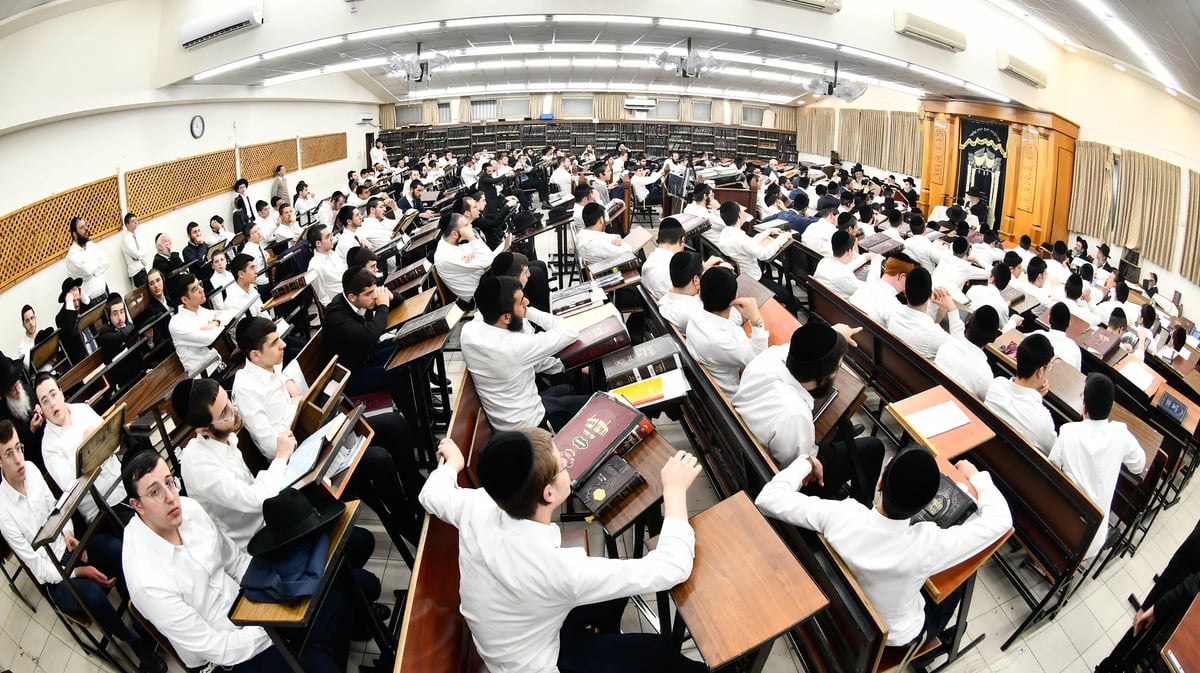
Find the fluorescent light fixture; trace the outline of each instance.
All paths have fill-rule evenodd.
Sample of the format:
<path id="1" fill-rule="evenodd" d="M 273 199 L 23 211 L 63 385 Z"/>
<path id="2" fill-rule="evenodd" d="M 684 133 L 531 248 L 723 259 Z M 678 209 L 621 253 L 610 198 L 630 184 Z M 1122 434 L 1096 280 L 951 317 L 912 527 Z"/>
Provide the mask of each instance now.
<path id="1" fill-rule="evenodd" d="M 619 63 L 617 59 L 610 59 L 598 57 L 585 57 L 575 57 L 572 61 L 572 65 L 580 67 L 617 67 Z"/>
<path id="2" fill-rule="evenodd" d="M 1176 88 L 1177 84 L 1173 74 L 1154 54 L 1140 35 L 1126 23 L 1117 18 L 1114 12 L 1101 0 L 1074 0 L 1077 4 L 1082 5 L 1098 19 L 1133 52 L 1141 57 L 1143 67 L 1166 86 Z"/>
<path id="3" fill-rule="evenodd" d="M 641 17 L 610 15 L 570 14 L 557 15 L 557 14 L 552 17 L 555 22 L 578 23 L 608 23 L 638 25 L 648 25 L 652 23 L 653 19 L 649 17 Z"/>
<path id="4" fill-rule="evenodd" d="M 262 82 L 262 86 L 268 87 L 318 76 L 322 74 L 321 68 L 313 69 L 285 75 L 269 78 Z"/>
<path id="5" fill-rule="evenodd" d="M 908 68 L 912 71 L 929 77 L 941 81 L 959 86 L 963 86 L 964 80 L 950 75 L 915 64 L 910 63 Z"/>
<path id="6" fill-rule="evenodd" d="M 1117 63 L 1113 63 L 1113 67 L 1119 71 L 1125 72 L 1128 69 L 1123 64 Z"/>
<path id="7" fill-rule="evenodd" d="M 922 89 L 908 86 L 888 81 L 881 80 L 876 84 L 878 86 L 896 91 L 919 98 L 923 97 L 929 93 Z"/>
<path id="8" fill-rule="evenodd" d="M 852 55 L 896 66 L 902 68 L 908 67 L 908 63 L 902 60 L 876 53 L 852 47 L 846 45 L 842 45 L 838 48 L 843 52 Z"/>
<path id="9" fill-rule="evenodd" d="M 740 34 L 746 35 L 751 34 L 752 30 L 748 27 L 687 20 L 677 19 L 660 18 L 658 21 L 659 26 L 683 28 Z"/>
<path id="10" fill-rule="evenodd" d="M 427 22 L 425 23 L 411 24 L 379 28 L 350 34 L 345 38 L 351 41 L 372 39 L 400 34 L 409 34 L 423 32 L 436 29 L 440 27 L 440 22 Z"/>
<path id="11" fill-rule="evenodd" d="M 760 37 L 804 44 L 833 50 L 837 48 L 837 44 L 826 41 L 792 34 L 760 29 L 755 32 Z"/>
<path id="12" fill-rule="evenodd" d="M 527 68 L 543 68 L 566 67 L 570 67 L 572 63 L 571 59 L 567 58 L 554 58 L 549 57 L 545 58 L 533 58 L 525 59 L 524 63 Z"/>
<path id="13" fill-rule="evenodd" d="M 388 57 L 376 57 L 376 58 L 352 60 L 337 64 L 326 66 L 321 69 L 322 74 L 334 73 L 380 66 L 384 65 L 388 62 Z"/>
<path id="14" fill-rule="evenodd" d="M 263 60 L 268 60 L 316 49 L 340 43 L 346 40 L 345 36 L 340 35 L 331 37 L 299 44 L 267 52 L 262 55 Z"/>
<path id="15" fill-rule="evenodd" d="M 594 82 L 587 81 L 585 82 L 572 82 L 568 83 L 566 88 L 571 89 L 596 89 L 603 88 L 604 85 L 598 84 Z"/>
<path id="16" fill-rule="evenodd" d="M 477 26 L 485 26 L 502 25 L 516 23 L 534 23 L 543 22 L 547 19 L 545 14 L 537 15 L 516 15 L 492 17 L 481 17 L 445 20 L 445 28 L 451 28 Z"/>
<path id="17" fill-rule="evenodd" d="M 474 55 L 478 56 L 491 55 L 526 54 L 539 51 L 537 44 L 514 44 L 512 45 L 500 45 L 473 47 L 474 48 L 456 50 L 457 53 L 463 55 Z M 551 45 L 544 45 L 547 47 L 553 46 Z"/>
<path id="18" fill-rule="evenodd" d="M 1071 43 L 1069 38 L 1059 30 L 1043 21 L 1020 6 L 1008 0 L 989 0 L 992 4 L 1023 21 L 1047 38 L 1061 46 L 1068 51 L 1075 53 L 1076 49 Z"/>
<path id="19" fill-rule="evenodd" d="M 970 82 L 966 82 L 964 85 L 967 89 L 984 96 L 1003 103 L 1007 103 L 1011 102 L 1011 99 L 1003 94 L 991 90 Z"/>
<path id="20" fill-rule="evenodd" d="M 261 60 L 259 55 L 246 58 L 236 61 L 201 72 L 193 76 L 193 81 L 201 81 L 229 72 L 251 65 Z"/>

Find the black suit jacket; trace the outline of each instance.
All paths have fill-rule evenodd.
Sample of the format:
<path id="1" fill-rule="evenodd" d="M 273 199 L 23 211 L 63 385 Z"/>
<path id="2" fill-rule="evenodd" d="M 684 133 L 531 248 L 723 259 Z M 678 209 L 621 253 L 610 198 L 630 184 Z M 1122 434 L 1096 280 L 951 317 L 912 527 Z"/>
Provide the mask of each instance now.
<path id="1" fill-rule="evenodd" d="M 160 253 L 156 253 L 153 262 L 153 268 L 157 269 L 162 272 L 164 278 L 169 277 L 171 272 L 183 266 L 184 262 L 178 253 L 172 252 L 168 258 Z"/>
<path id="2" fill-rule="evenodd" d="M 19 419 L 11 412 L 6 402 L 0 402 L 0 420 L 9 420 L 15 426 L 19 441 L 24 445 L 24 453 L 25 459 L 34 463 L 44 472 L 45 471 L 41 448 L 44 425 L 35 433 L 31 432 L 29 426 L 29 419 Z M 36 404 L 31 387 L 27 383 L 21 382 L 31 400 L 31 404 Z"/>
<path id="3" fill-rule="evenodd" d="M 73 365 L 78 363 L 85 358 L 87 354 L 80 336 L 75 333 L 79 315 L 78 310 L 68 310 L 64 305 L 56 315 L 55 322 L 60 332 L 60 344 Z"/>
<path id="4" fill-rule="evenodd" d="M 324 357 L 329 358 L 337 354 L 340 363 L 353 373 L 363 368 L 376 348 L 379 337 L 386 329 L 389 311 L 387 306 L 366 311 L 365 315 L 359 315 L 343 294 L 338 294 L 331 301 L 325 312 L 322 344 Z"/>
<path id="5" fill-rule="evenodd" d="M 988 207 L 981 202 L 971 207 L 969 212 L 977 217 L 979 221 L 981 231 L 986 232 L 992 230 L 992 224 L 988 219 Z"/>

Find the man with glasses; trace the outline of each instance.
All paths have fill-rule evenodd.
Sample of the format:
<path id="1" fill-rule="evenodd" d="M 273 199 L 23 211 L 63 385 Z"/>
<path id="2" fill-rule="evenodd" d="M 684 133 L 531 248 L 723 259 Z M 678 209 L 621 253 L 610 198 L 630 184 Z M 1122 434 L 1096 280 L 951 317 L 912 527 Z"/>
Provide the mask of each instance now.
<path id="1" fill-rule="evenodd" d="M 64 612 L 75 614 L 83 612 L 76 595 L 81 598 L 87 610 L 107 633 L 127 643 L 140 659 L 140 669 L 146 673 L 163 673 L 167 668 L 150 639 L 140 637 L 126 626 L 108 600 L 107 590 L 115 584 L 124 599 L 129 597 L 121 577 L 121 541 L 109 535 L 95 532 L 88 541 L 82 564 L 74 568 L 68 585 L 44 549 L 35 550 L 32 543 L 44 523 L 55 509 L 55 500 L 37 466 L 25 462 L 24 448 L 11 422 L 3 419 L 0 423 L 0 469 L 3 479 L 0 483 L 0 533 L 36 581 L 43 586 L 49 599 Z M 50 546 L 57 558 L 64 559 L 80 543 L 74 536 L 72 523 L 68 521 L 59 536 Z"/>
<path id="2" fill-rule="evenodd" d="M 251 560 L 246 552 L 234 544 L 196 501 L 179 495 L 179 484 L 157 452 L 142 451 L 129 458 L 122 477 L 131 506 L 138 515 L 126 527 L 122 562 L 133 605 L 169 640 L 186 668 L 199 669 L 211 664 L 241 673 L 288 673 L 289 667 L 262 627 L 237 627 L 227 618 L 239 592 L 239 583 Z M 332 590 L 318 615 L 307 647 L 299 659 L 309 673 L 342 673 L 348 649 L 346 600 Z"/>
<path id="3" fill-rule="evenodd" d="M 35 396 L 46 421 L 42 445 L 42 454 L 47 472 L 63 492 L 69 490 L 78 476 L 77 469 L 76 450 L 104 421 L 87 403 L 67 403 L 54 377 L 49 374 L 40 374 L 35 381 Z M 115 453 L 101 463 L 100 472 L 95 481 L 95 487 L 123 522 L 133 515 L 124 504 L 127 496 L 120 483 L 120 463 Z M 99 508 L 91 497 L 80 499 L 79 510 L 90 523 L 98 514 Z"/>

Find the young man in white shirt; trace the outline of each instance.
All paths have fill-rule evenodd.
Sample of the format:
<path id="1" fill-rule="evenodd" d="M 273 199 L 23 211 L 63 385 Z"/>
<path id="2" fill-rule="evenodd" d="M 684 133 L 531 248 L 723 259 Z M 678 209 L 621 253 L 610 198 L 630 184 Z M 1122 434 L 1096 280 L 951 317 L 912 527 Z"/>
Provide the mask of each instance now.
<path id="1" fill-rule="evenodd" d="M 296 210 L 289 204 L 285 203 L 281 203 L 279 209 L 279 216 L 274 234 L 276 241 L 286 241 L 290 245 L 297 242 L 303 230 L 296 218 Z"/>
<path id="2" fill-rule="evenodd" d="M 1025 279 L 1013 279 L 1013 284 L 1027 296 L 1032 298 L 1045 305 L 1050 303 L 1050 292 L 1046 284 L 1047 280 L 1046 261 L 1039 257 L 1033 257 L 1025 263 Z"/>
<path id="3" fill-rule="evenodd" d="M 848 422 L 840 423 L 834 440 L 820 444 L 815 432 L 815 400 L 822 400 L 832 394 L 841 363 L 854 334 L 860 331 L 840 324 L 832 327 L 814 319 L 794 331 L 788 344 L 771 347 L 752 360 L 743 373 L 737 393 L 730 400 L 755 436 L 781 468 L 787 467 L 803 455 L 817 456 L 825 467 L 823 480 L 808 485 L 804 492 L 826 498 L 838 498 L 841 487 L 849 481 L 851 496 L 867 505 L 871 502 L 884 454 L 883 442 L 873 437 L 855 437 L 855 428 Z"/>
<path id="4" fill-rule="evenodd" d="M 1072 273 L 1063 286 L 1063 301 L 1070 313 L 1094 328 L 1102 322 L 1100 316 L 1093 310 L 1093 306 L 1084 296 L 1084 285 L 1082 277 L 1078 274 Z"/>
<path id="5" fill-rule="evenodd" d="M 764 282 L 760 262 L 772 259 L 789 242 L 790 232 L 779 229 L 770 229 L 751 238 L 742 228 L 743 222 L 749 218 L 743 206 L 733 201 L 726 201 L 721 205 L 720 214 L 725 225 L 718 238 L 718 249 L 736 261 L 741 272 L 762 283 L 786 299 L 786 290 L 769 279 Z"/>
<path id="6" fill-rule="evenodd" d="M 88 404 L 67 402 L 54 376 L 43 372 L 35 381 L 34 394 L 46 421 L 41 445 L 42 457 L 47 475 L 64 491 L 69 490 L 77 477 L 77 449 L 104 421 Z M 125 517 L 130 513 L 124 506 L 125 494 L 120 484 L 120 462 L 114 453 L 101 464 L 99 474 L 95 482 L 96 489 L 102 494 L 107 493 L 106 502 L 114 507 L 118 516 Z M 80 500 L 78 511 L 90 522 L 98 515 L 99 508 L 90 496 Z"/>
<path id="7" fill-rule="evenodd" d="M 594 189 L 589 185 L 576 185 L 573 190 L 573 194 L 574 202 L 572 208 L 572 216 L 571 225 L 576 233 L 584 227 L 582 211 L 587 204 L 596 202 L 598 197 Z"/>
<path id="8" fill-rule="evenodd" d="M 510 246 L 512 238 L 511 234 L 506 234 L 501 244 L 494 249 L 489 248 L 484 240 L 475 234 L 470 221 L 457 213 L 448 213 L 443 215 L 439 224 L 441 236 L 435 249 L 433 261 L 439 279 L 464 303 L 472 300 L 480 279 L 491 265 L 496 255 Z"/>
<path id="9" fill-rule="evenodd" d="M 933 289 L 930 273 L 922 267 L 917 267 L 907 274 L 905 289 L 908 307 L 896 312 L 888 320 L 886 327 L 896 338 L 910 346 L 925 358 L 932 360 L 941 346 L 953 337 L 961 337 L 965 331 L 953 298 L 944 288 Z M 936 319 L 930 316 L 928 304 L 931 300 L 938 308 Z M 943 318 L 948 320 L 949 333 L 940 326 Z"/>
<path id="10" fill-rule="evenodd" d="M 941 635 L 962 598 L 961 592 L 949 595 L 939 604 L 923 600 L 921 590 L 929 577 L 970 558 L 994 542 L 1011 527 L 1012 518 L 1007 503 L 987 472 L 981 472 L 964 459 L 955 465 L 977 490 L 979 512 L 958 525 L 943 529 L 933 522 L 910 523 L 910 518 L 924 508 L 935 496 L 941 478 L 934 456 L 922 446 L 901 450 L 884 470 L 880 482 L 881 500 L 874 506 L 848 500 L 835 502 L 797 492 L 802 485 L 822 478 L 821 460 L 806 456 L 775 476 L 761 491 L 755 504 L 767 515 L 798 526 L 822 533 L 850 570 L 887 628 L 887 646 L 906 646 L 920 638 L 925 641 Z"/>
<path id="11" fill-rule="evenodd" d="M 1045 334 L 1033 333 L 1026 336 L 1018 347 L 1016 373 L 1012 379 L 1005 377 L 996 377 L 989 388 L 985 403 L 1000 419 L 1005 421 L 1025 437 L 1030 443 L 1044 454 L 1048 454 L 1056 441 L 1056 431 L 1050 411 L 1043 405 L 1043 398 L 1049 389 L 1048 375 L 1055 352 Z"/>
<path id="12" fill-rule="evenodd" d="M 303 181 L 297 182 L 296 191 L 292 204 L 298 216 L 302 214 L 307 213 L 318 207 L 318 201 L 312 193 L 307 182 Z"/>
<path id="13" fill-rule="evenodd" d="M 390 243 L 393 237 L 393 233 L 398 225 L 397 220 L 386 218 L 386 208 L 390 199 L 386 200 L 378 197 L 372 197 L 367 203 L 367 214 L 358 230 L 359 237 L 369 242 L 371 250 L 377 250 Z"/>
<path id="14" fill-rule="evenodd" d="M 951 253 L 944 245 L 927 237 L 925 220 L 915 214 L 909 220 L 910 237 L 904 240 L 904 252 L 925 268 L 932 272 L 942 260 L 943 257 Z"/>
<path id="15" fill-rule="evenodd" d="M 344 261 L 350 249 L 361 246 L 371 248 L 370 244 L 365 242 L 363 238 L 358 235 L 358 230 L 363 221 L 363 217 L 358 208 L 350 206 L 343 206 L 336 217 L 334 229 L 340 231 L 335 249 L 335 253 Z"/>
<path id="16" fill-rule="evenodd" d="M 555 355 L 578 339 L 579 330 L 563 319 L 529 306 L 518 279 L 506 276 L 496 277 L 489 274 L 481 278 L 475 299 L 479 317 L 465 324 L 462 331 L 462 353 L 478 390 L 481 403 L 493 428 L 503 431 L 524 427 L 544 427 L 548 423 L 555 429 L 561 428 L 586 402 L 587 396 L 575 395 L 568 385 L 553 386 L 539 392 L 536 383 L 537 374 L 554 374 L 563 371 L 562 364 Z M 522 329 L 527 319 L 544 330 L 535 334 L 527 333 Z"/>
<path id="17" fill-rule="evenodd" d="M 653 172 L 648 172 L 644 166 L 638 166 L 630 180 L 631 185 L 637 200 L 648 207 L 662 203 L 662 190 L 658 182 L 662 179 L 663 169 Z"/>
<path id="18" fill-rule="evenodd" d="M 366 204 L 370 197 L 370 187 L 364 184 L 357 187 L 354 192 L 346 195 L 345 205 L 357 208 Z"/>
<path id="19" fill-rule="evenodd" d="M 827 286 L 842 298 L 847 299 L 873 279 L 879 278 L 882 267 L 882 256 L 872 253 L 859 253 L 855 241 L 848 231 L 837 231 L 831 238 L 832 256 L 820 260 L 814 273 L 813 277 Z M 859 280 L 854 272 L 868 261 L 870 264 L 867 281 Z"/>
<path id="20" fill-rule="evenodd" d="M 466 460 L 452 440 L 443 439 L 437 450 L 443 462 L 430 476 L 420 500 L 431 513 L 459 530 L 461 612 L 465 618 L 476 648 L 487 670 L 499 673 L 522 671 L 561 671 L 568 673 L 611 671 L 681 673 L 707 670 L 703 663 L 686 658 L 659 634 L 620 634 L 620 619 L 628 596 L 666 590 L 686 580 L 691 572 L 696 537 L 687 521 L 687 490 L 701 470 L 695 457 L 681 450 L 662 467 L 664 521 L 657 548 L 639 560 L 594 559 L 576 549 L 561 548 L 561 533 L 551 517 L 571 494 L 570 478 L 548 432 L 533 427 L 495 435 L 480 452 L 477 470 L 483 489 L 462 489 L 456 483 Z"/>
<path id="21" fill-rule="evenodd" d="M 129 503 L 138 515 L 125 528 L 122 563 L 131 599 L 141 614 L 169 641 L 186 667 L 200 669 L 213 665 L 234 671 L 282 673 L 292 670 L 261 627 L 236 627 L 227 617 L 240 593 L 239 583 L 251 561 L 246 551 L 236 546 L 196 501 L 179 495 L 179 482 L 158 453 L 144 450 L 128 459 L 122 477 L 129 494 Z M 312 638 L 298 659 L 309 673 L 342 673 L 349 649 L 348 624 L 350 616 L 346 599 L 332 589 L 311 628 Z"/>
<path id="22" fill-rule="evenodd" d="M 1064 241 L 1058 240 L 1053 245 L 1053 250 L 1050 260 L 1046 261 L 1048 278 L 1051 284 L 1057 286 L 1064 284 L 1071 273 L 1071 269 L 1067 265 L 1070 256 L 1069 251 Z"/>
<path id="23" fill-rule="evenodd" d="M 953 292 L 961 294 L 966 283 L 972 280 L 985 280 L 989 271 L 972 263 L 968 258 L 970 247 L 966 237 L 954 237 L 951 242 L 951 254 L 944 255 L 932 273 L 933 282 L 934 286 L 947 288 Z"/>
<path id="24" fill-rule="evenodd" d="M 1008 267 L 1001 263 L 992 267 L 986 285 L 972 285 L 965 293 L 972 311 L 976 311 L 983 306 L 991 306 L 1002 320 L 1006 319 L 1010 312 L 1009 304 L 1001 294 L 1011 283 L 1011 273 Z"/>
<path id="25" fill-rule="evenodd" d="M 671 291 L 670 262 L 674 255 L 684 250 L 685 244 L 683 227 L 675 217 L 666 217 L 660 223 L 656 239 L 656 247 L 647 257 L 641 268 L 642 285 L 658 300 Z"/>
<path id="26" fill-rule="evenodd" d="M 203 286 L 193 274 L 184 272 L 171 279 L 172 293 L 179 300 L 180 304 L 174 316 L 170 319 L 169 330 L 178 356 L 185 371 L 197 375 L 204 373 L 212 374 L 225 369 L 219 355 L 211 346 L 221 333 L 224 316 L 204 306 L 206 298 Z"/>
<path id="27" fill-rule="evenodd" d="M 714 380 L 728 396 L 732 397 L 737 391 L 742 369 L 767 348 L 769 335 L 755 299 L 737 296 L 737 280 L 731 269 L 723 267 L 714 267 L 704 272 L 700 280 L 700 297 L 704 310 L 693 314 L 690 319 L 687 341 L 688 352 L 709 370 Z M 735 308 L 751 326 L 750 336 L 746 335 L 743 329 L 729 320 L 730 311 Z"/>
<path id="28" fill-rule="evenodd" d="M 386 167 L 390 166 L 388 156 L 383 141 L 377 139 L 373 147 L 370 152 L 370 157 L 371 165 L 381 164 Z"/>
<path id="29" fill-rule="evenodd" d="M 1105 375 L 1092 373 L 1088 376 L 1083 391 L 1083 420 L 1062 425 L 1049 455 L 1049 460 L 1059 467 L 1093 502 L 1105 516 L 1084 558 L 1093 558 L 1102 550 L 1109 531 L 1108 518 L 1117 482 L 1122 465 L 1134 475 L 1140 475 L 1146 467 L 1146 454 L 1125 423 L 1108 420 L 1114 400 L 1114 384 Z"/>
<path id="30" fill-rule="evenodd" d="M 139 225 L 137 217 L 132 213 L 128 213 L 123 217 L 124 231 L 122 235 L 122 252 L 127 269 L 127 274 L 133 287 L 138 287 L 146 283 L 146 273 L 149 266 L 149 261 L 152 257 L 148 248 L 145 248 L 137 236 L 136 231 Z"/>
<path id="31" fill-rule="evenodd" d="M 829 257 L 833 256 L 831 241 L 832 236 L 838 229 L 837 223 L 839 214 L 836 207 L 825 207 L 818 211 L 817 220 L 808 225 L 801 237 L 801 242 L 807 247 L 816 252 L 822 257 Z"/>
<path id="32" fill-rule="evenodd" d="M 1049 340 L 1056 356 L 1066 364 L 1082 371 L 1082 350 L 1076 341 L 1067 336 L 1066 331 L 1070 325 L 1071 319 L 1071 314 L 1065 303 L 1057 302 L 1045 313 L 1045 318 L 1049 327 L 1049 331 L 1039 330 L 1032 333 L 1042 334 Z"/>
<path id="33" fill-rule="evenodd" d="M 66 270 L 71 277 L 83 280 L 83 296 L 89 299 L 102 299 L 108 295 L 105 275 L 109 267 L 109 261 L 106 254 L 91 240 L 89 226 L 83 217 L 73 217 L 69 224 L 69 230 L 72 237 L 72 243 L 69 247 L 66 257 Z"/>
<path id="34" fill-rule="evenodd" d="M 950 339 L 939 347 L 933 363 L 980 400 L 984 400 L 994 377 L 984 348 L 1001 334 L 999 326 L 999 317 L 994 307 L 985 304 L 976 309 L 968 322 L 963 337 Z"/>
<path id="35" fill-rule="evenodd" d="M 247 232 L 245 243 L 239 252 L 250 255 L 258 275 L 256 281 L 256 286 L 265 286 L 270 282 L 266 271 L 267 263 L 262 243 L 264 239 L 261 228 L 256 224 L 252 224 Z M 266 292 L 267 288 L 259 287 L 260 293 Z"/>
<path id="36" fill-rule="evenodd" d="M 698 254 L 685 249 L 673 255 L 669 263 L 669 270 L 672 288 L 658 299 L 658 308 L 663 317 L 680 330 L 681 334 L 685 334 L 692 315 L 696 312 L 704 312 L 699 296 L 700 277 L 707 269 L 720 263 L 718 259 L 710 259 L 708 263 L 703 263 Z M 739 325 L 743 324 L 741 314 L 731 308 L 730 319 Z"/>
<path id="37" fill-rule="evenodd" d="M 314 293 L 322 306 L 328 306 L 335 296 L 342 294 L 342 276 L 347 270 L 345 259 L 333 252 L 334 242 L 329 229 L 324 225 L 319 224 L 311 227 L 305 236 L 315 252 L 309 262 L 308 271 L 316 271 L 316 276 L 313 282 Z"/>
<path id="38" fill-rule="evenodd" d="M 84 610 L 72 591 L 77 592 L 91 615 L 103 628 L 106 634 L 126 642 L 141 660 L 140 670 L 149 673 L 164 673 L 167 665 L 155 651 L 152 639 L 140 637 L 127 627 L 109 601 L 108 588 L 119 581 L 118 590 L 124 600 L 128 598 L 121 572 L 121 541 L 98 531 L 87 541 L 86 560 L 75 567 L 69 580 L 65 582 L 44 548 L 35 550 L 33 544 L 42 526 L 56 508 L 56 501 L 36 465 L 26 462 L 16 429 L 9 420 L 1 420 L 0 428 L 0 532 L 10 548 L 20 559 L 32 577 L 44 590 L 47 596 L 59 609 L 72 614 L 82 614 Z M 79 544 L 73 533 L 72 521 L 68 520 L 61 533 L 50 545 L 56 557 L 63 561 Z"/>
<path id="39" fill-rule="evenodd" d="M 849 302 L 883 327 L 887 327 L 889 321 L 893 315 L 904 308 L 897 295 L 904 291 L 908 274 L 916 267 L 916 263 L 903 253 L 892 253 L 885 258 L 882 275 L 877 279 L 870 280 L 850 297 Z"/>
<path id="40" fill-rule="evenodd" d="M 235 236 L 224 228 L 224 219 L 218 215 L 213 215 L 210 219 L 210 233 L 205 237 L 205 241 L 210 247 L 224 240 L 228 244 Z"/>
<path id="41" fill-rule="evenodd" d="M 572 186 L 574 182 L 574 177 L 570 171 L 569 162 L 565 159 L 555 160 L 555 167 L 549 178 L 549 183 L 557 187 L 557 194 L 564 196 L 572 194 Z M 543 206 L 548 207 L 548 204 Z"/>
<path id="42" fill-rule="evenodd" d="M 700 235 L 716 247 L 719 242 L 720 233 L 725 225 L 719 213 L 720 203 L 715 197 L 712 188 L 705 183 L 695 184 L 691 202 L 683 209 L 683 214 L 702 217 L 708 220 L 710 227 Z"/>
<path id="43" fill-rule="evenodd" d="M 260 200 L 255 203 L 256 215 L 252 223 L 259 227 L 263 241 L 269 241 L 273 239 L 276 226 L 274 218 L 272 216 L 270 205 L 267 201 Z"/>
<path id="44" fill-rule="evenodd" d="M 590 266 L 604 262 L 620 254 L 632 251 L 619 235 L 606 233 L 605 209 L 599 202 L 586 204 L 582 212 L 584 228 L 575 233 L 575 243 L 576 253 L 581 262 Z"/>

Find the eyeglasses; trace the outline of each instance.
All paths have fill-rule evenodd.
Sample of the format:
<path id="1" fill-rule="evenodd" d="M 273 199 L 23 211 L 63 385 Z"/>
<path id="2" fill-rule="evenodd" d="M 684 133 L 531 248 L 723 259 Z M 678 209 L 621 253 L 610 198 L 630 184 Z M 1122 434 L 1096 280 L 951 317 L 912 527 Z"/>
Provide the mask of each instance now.
<path id="1" fill-rule="evenodd" d="M 0 454 L 0 458 L 7 460 L 12 460 L 17 455 L 24 455 L 24 446 L 22 443 L 18 443 L 13 447 L 7 450 L 2 454 Z"/>
<path id="2" fill-rule="evenodd" d="M 62 394 L 60 390 L 56 388 L 50 390 L 39 399 L 40 404 L 48 404 L 50 400 L 60 399 L 62 398 Z"/>
<path id="3" fill-rule="evenodd" d="M 220 415 L 218 416 L 217 420 L 224 423 L 232 422 L 234 420 L 237 410 L 237 406 L 230 402 Z"/>
<path id="4" fill-rule="evenodd" d="M 137 496 L 140 498 L 147 497 L 161 504 L 166 502 L 168 490 L 172 493 L 178 494 L 179 490 L 179 480 L 173 475 L 167 478 L 161 486 L 157 484 L 152 485 L 144 496 Z"/>

